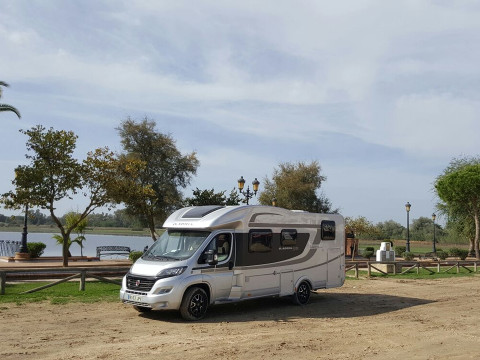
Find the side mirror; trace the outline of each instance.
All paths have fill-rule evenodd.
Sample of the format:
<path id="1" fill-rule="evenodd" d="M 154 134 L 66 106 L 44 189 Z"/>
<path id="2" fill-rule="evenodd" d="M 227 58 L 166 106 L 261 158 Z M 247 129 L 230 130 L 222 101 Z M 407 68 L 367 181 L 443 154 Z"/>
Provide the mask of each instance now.
<path id="1" fill-rule="evenodd" d="M 204 253 L 206 259 L 206 263 L 210 265 L 216 265 L 218 262 L 218 258 L 217 254 L 215 250 L 209 250 Z"/>

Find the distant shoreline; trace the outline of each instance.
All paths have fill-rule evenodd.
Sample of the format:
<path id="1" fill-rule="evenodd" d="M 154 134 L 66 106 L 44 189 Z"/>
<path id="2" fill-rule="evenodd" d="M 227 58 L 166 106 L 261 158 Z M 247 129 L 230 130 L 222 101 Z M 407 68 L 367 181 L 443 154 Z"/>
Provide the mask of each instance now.
<path id="1" fill-rule="evenodd" d="M 145 229 L 139 230 L 134 230 L 129 228 L 107 227 L 95 227 L 93 228 L 87 228 L 85 232 L 86 234 L 109 235 L 136 236 L 150 236 L 149 231 Z M 55 226 L 43 225 L 28 225 L 28 233 L 59 233 L 59 229 Z M 17 232 L 21 233 L 23 230 L 23 226 L 5 226 L 0 228 L 0 232 Z"/>

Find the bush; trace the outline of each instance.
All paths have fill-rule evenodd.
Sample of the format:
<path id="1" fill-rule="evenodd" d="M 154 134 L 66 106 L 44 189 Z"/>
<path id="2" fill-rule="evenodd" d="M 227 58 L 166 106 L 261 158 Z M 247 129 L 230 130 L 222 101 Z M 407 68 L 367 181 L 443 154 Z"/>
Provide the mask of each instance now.
<path id="1" fill-rule="evenodd" d="M 436 253 L 437 257 L 442 260 L 444 260 L 448 257 L 448 253 L 442 250 L 438 250 Z"/>
<path id="2" fill-rule="evenodd" d="M 449 251 L 448 250 L 450 256 L 455 257 L 460 257 L 461 249 L 454 247 L 452 248 L 450 248 Z"/>
<path id="3" fill-rule="evenodd" d="M 404 259 L 405 260 L 409 261 L 413 260 L 415 255 L 413 253 L 409 252 L 405 252 L 401 255 Z"/>
<path id="4" fill-rule="evenodd" d="M 369 259 L 374 255 L 374 251 L 370 250 L 365 250 L 362 252 L 362 256 L 365 258 Z"/>
<path id="5" fill-rule="evenodd" d="M 133 262 L 134 262 L 143 255 L 143 252 L 141 251 L 131 251 L 129 254 L 129 259 Z"/>
<path id="6" fill-rule="evenodd" d="M 36 258 L 40 257 L 43 253 L 45 248 L 46 248 L 46 244 L 39 242 L 29 242 L 30 243 L 27 243 L 28 254 L 29 253 L 31 258 Z"/>
<path id="7" fill-rule="evenodd" d="M 465 260 L 468 257 L 469 251 L 464 249 L 460 249 L 459 253 L 458 251 L 458 256 L 461 260 Z"/>
<path id="8" fill-rule="evenodd" d="M 396 247 L 395 248 L 395 255 L 399 257 L 401 257 L 404 252 L 405 254 L 406 250 L 406 246 L 398 246 Z"/>
<path id="9" fill-rule="evenodd" d="M 370 251 L 374 252 L 375 251 L 374 247 L 365 247 L 365 251 Z"/>

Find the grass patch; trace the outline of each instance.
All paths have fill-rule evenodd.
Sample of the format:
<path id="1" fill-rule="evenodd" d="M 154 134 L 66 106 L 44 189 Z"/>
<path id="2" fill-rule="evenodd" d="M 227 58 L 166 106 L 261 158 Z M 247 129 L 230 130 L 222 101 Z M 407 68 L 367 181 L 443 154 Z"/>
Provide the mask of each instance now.
<path id="1" fill-rule="evenodd" d="M 418 275 L 416 268 L 415 268 L 404 274 L 397 274 L 395 275 L 391 274 L 385 275 L 381 273 L 372 271 L 371 274 L 371 278 L 384 278 L 389 277 L 401 279 L 437 279 L 454 277 L 465 276 L 475 276 L 474 272 L 469 272 L 465 268 L 460 268 L 460 271 L 457 275 L 456 268 L 452 268 L 448 273 L 443 272 L 448 268 L 441 268 L 441 272 L 437 273 L 437 268 L 431 268 L 431 270 L 435 272 L 433 274 L 420 267 Z M 356 280 L 354 270 L 350 270 L 346 272 L 346 279 L 351 280 Z M 359 278 L 367 278 L 369 273 L 365 270 L 359 270 Z M 473 271 L 473 266 L 471 270 Z"/>
<path id="2" fill-rule="evenodd" d="M 80 282 L 76 281 L 70 281 L 68 282 L 59 284 L 52 287 L 28 294 L 20 294 L 23 292 L 52 283 L 50 282 L 37 282 L 6 284 L 5 295 L 0 295 L 0 304 L 5 303 L 12 303 L 21 304 L 35 302 L 48 301 L 52 304 L 65 304 L 73 302 L 89 303 L 102 302 L 112 302 L 119 301 L 119 294 L 120 286 L 114 284 L 97 281 L 87 281 L 85 287 L 85 291 L 79 291 Z"/>

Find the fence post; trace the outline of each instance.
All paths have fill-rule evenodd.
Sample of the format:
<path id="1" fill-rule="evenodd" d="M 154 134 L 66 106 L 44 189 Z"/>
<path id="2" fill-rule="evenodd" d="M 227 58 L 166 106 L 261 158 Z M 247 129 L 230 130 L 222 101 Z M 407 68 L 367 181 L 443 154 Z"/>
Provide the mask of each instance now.
<path id="1" fill-rule="evenodd" d="M 81 291 L 85 291 L 86 273 L 86 270 L 82 270 L 81 272 L 80 281 L 80 288 L 79 290 Z"/>
<path id="2" fill-rule="evenodd" d="M 370 263 L 371 262 L 367 261 L 368 274 L 368 278 L 372 277 L 371 276 L 371 270 Z"/>
<path id="3" fill-rule="evenodd" d="M 5 294 L 6 280 L 6 273 L 2 271 L 1 273 L 0 271 L 0 295 L 4 295 Z"/>
<path id="4" fill-rule="evenodd" d="M 357 262 L 355 265 L 355 278 L 358 279 L 359 275 L 359 266 Z"/>
<path id="5" fill-rule="evenodd" d="M 474 271 L 476 274 L 477 270 L 477 261 L 474 261 Z"/>
<path id="6" fill-rule="evenodd" d="M 437 273 L 440 273 L 440 260 L 437 265 Z"/>

